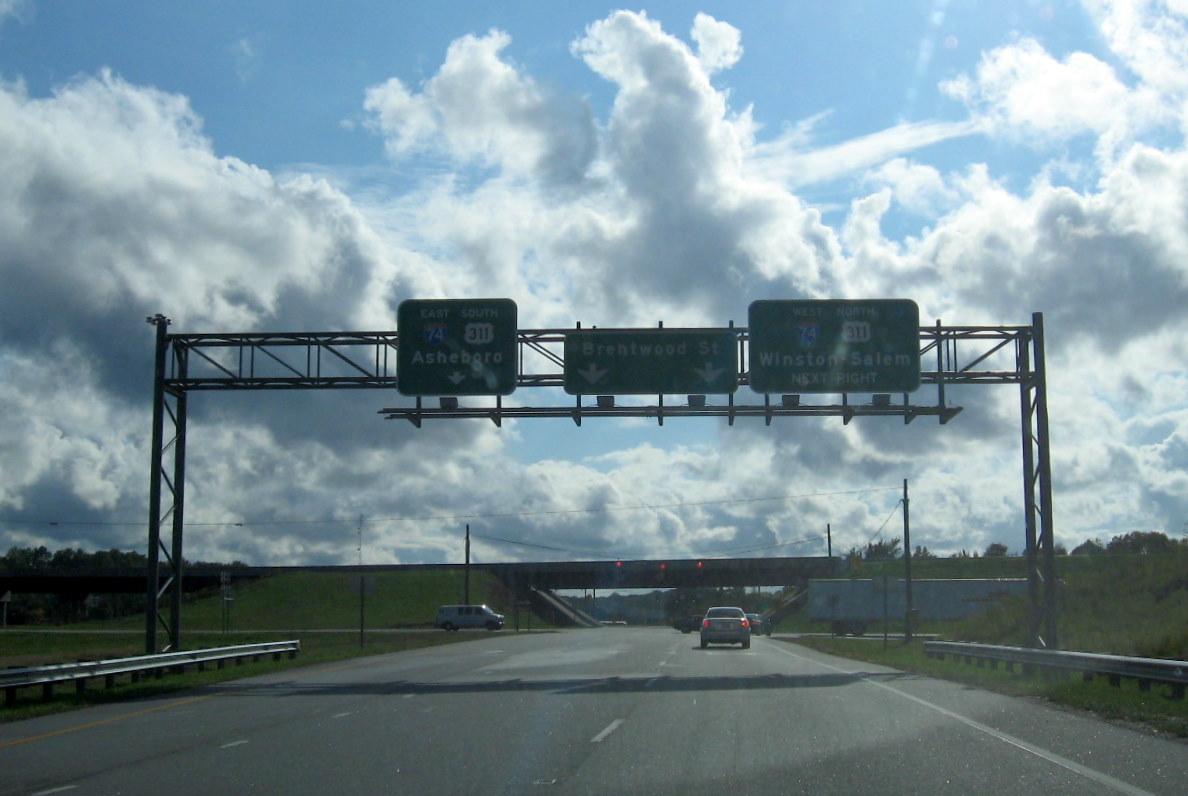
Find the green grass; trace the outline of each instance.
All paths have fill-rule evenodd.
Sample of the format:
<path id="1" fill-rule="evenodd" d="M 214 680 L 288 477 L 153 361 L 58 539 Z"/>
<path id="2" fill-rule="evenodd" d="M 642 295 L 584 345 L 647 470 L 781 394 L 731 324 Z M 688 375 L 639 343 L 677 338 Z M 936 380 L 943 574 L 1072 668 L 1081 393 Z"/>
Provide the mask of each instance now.
<path id="1" fill-rule="evenodd" d="M 925 657 L 922 642 L 918 640 L 908 644 L 892 639 L 885 648 L 881 640 L 841 638 L 798 638 L 794 643 L 842 657 L 885 665 L 897 669 L 958 682 L 1006 694 L 1037 699 L 1092 713 L 1101 717 L 1188 739 L 1188 700 L 1171 698 L 1171 687 L 1153 684 L 1149 692 L 1141 692 L 1136 682 L 1123 680 L 1120 686 L 1111 686 L 1105 678 L 1097 678 L 1088 684 L 1078 677 L 1064 679 L 1047 674 L 1025 675 L 1021 673 L 971 665 L 949 659 L 942 661 Z"/>
<path id="2" fill-rule="evenodd" d="M 44 633 L 10 628 L 0 632 L 0 666 L 7 668 L 39 666 L 83 660 L 94 660 L 134 656 L 144 654 L 144 642 L 143 633 L 101 634 L 89 631 Z"/>
<path id="3" fill-rule="evenodd" d="M 1060 649 L 1106 654 L 1188 660 L 1188 552 L 1153 555 L 1061 556 L 1055 560 L 1062 583 L 1057 626 Z M 868 639 L 800 638 L 797 642 L 829 653 L 1017 695 L 1045 700 L 1094 713 L 1108 719 L 1133 723 L 1188 738 L 1188 700 L 1172 700 L 1170 686 L 1152 686 L 1151 692 L 1141 692 L 1136 682 L 1123 680 L 1118 688 L 1099 677 L 1091 683 L 1042 675 L 1033 676 L 926 658 L 920 641 L 907 645 L 895 640 L 883 647 L 881 624 L 870 627 Z M 1028 607 L 1025 599 L 1015 599 L 974 618 L 952 623 L 925 623 L 916 630 L 948 640 L 1022 646 L 1027 638 Z M 1017 558 L 982 558 L 978 559 L 921 559 L 913 561 L 913 578 L 1025 577 L 1025 560 Z M 779 623 L 777 632 L 828 633 L 828 624 L 810 622 L 800 612 Z M 868 562 L 852 573 L 856 577 L 903 576 L 903 562 Z M 894 634 L 902 633 L 902 621 L 891 620 L 888 630 Z"/>
<path id="4" fill-rule="evenodd" d="M 271 661 L 177 675 L 131 684 L 125 680 L 110 692 L 103 689 L 101 682 L 76 696 L 70 683 L 56 689 L 54 700 L 43 702 L 38 688 L 20 689 L 15 708 L 0 707 L 0 722 L 115 700 L 134 699 L 259 674 L 365 655 L 382 654 L 441 644 L 463 642 L 480 636 L 469 632 L 449 633 L 431 628 L 438 605 L 462 602 L 465 573 L 461 569 L 367 575 L 364 599 L 364 646 L 360 648 L 358 579 L 356 575 L 334 572 L 294 572 L 236 585 L 230 608 L 230 633 L 222 632 L 225 605 L 218 591 L 185 596 L 182 611 L 182 649 L 196 649 L 300 638 L 303 650 L 295 660 Z M 29 632 L 11 628 L 0 632 L 0 667 L 24 667 L 135 656 L 145 654 L 144 615 L 54 628 L 54 632 Z M 499 580 L 482 572 L 471 577 L 471 602 L 485 603 L 508 617 L 508 630 L 514 630 L 512 597 Z M 547 629 L 538 618 L 521 613 L 521 628 Z M 422 629 L 426 632 L 385 633 L 391 629 Z M 167 641 L 162 631 L 157 632 L 159 645 Z"/>
<path id="5" fill-rule="evenodd" d="M 1155 555 L 1058 556 L 1054 561 L 1062 585 L 1058 611 L 1059 649 L 1131 656 L 1188 659 L 1188 551 Z M 925 624 L 917 629 L 924 633 L 939 633 L 948 639 L 1007 645 L 1023 645 L 1027 639 L 1028 611 L 1026 600 L 1018 597 L 987 613 L 962 622 Z M 1022 558 L 992 557 L 973 559 L 913 559 L 913 579 L 958 578 L 1026 577 L 1026 562 Z M 863 562 L 849 574 L 859 578 L 903 575 L 903 561 L 886 562 Z M 810 623 L 800 612 L 778 624 L 777 632 L 829 632 L 828 623 Z M 892 633 L 902 633 L 902 621 L 893 617 L 888 627 Z M 882 634 L 881 622 L 867 628 L 871 635 Z"/>
<path id="6" fill-rule="evenodd" d="M 313 630 L 358 628 L 360 621 L 360 598 L 357 574 L 319 571 L 296 571 L 253 581 L 242 581 L 234 587 L 232 600 L 225 606 L 217 589 L 184 596 L 181 625 L 183 632 L 222 630 L 225 608 L 229 608 L 230 626 L 232 630 Z M 366 575 L 363 602 L 364 623 L 366 628 L 402 628 L 431 627 L 439 605 L 463 602 L 464 589 L 463 569 L 374 573 Z M 471 580 L 470 600 L 474 603 L 486 603 L 512 621 L 512 598 L 500 581 L 486 573 L 475 573 Z M 143 615 L 103 622 L 102 627 L 112 629 L 138 629 L 144 626 Z M 69 627 L 91 629 L 97 623 L 89 622 Z"/>
<path id="7" fill-rule="evenodd" d="M 1130 656 L 1188 659 L 1188 552 L 1162 555 L 1074 557 L 1076 566 L 1066 566 L 1058 616 L 1059 648 L 1079 651 Z M 945 631 L 949 639 L 1018 646 L 1026 638 L 1027 608 L 1025 600 L 1017 599 L 983 615 L 954 625 Z"/>
<path id="8" fill-rule="evenodd" d="M 303 646 L 297 658 L 275 661 L 267 656 L 259 662 L 228 666 L 221 670 L 212 667 L 201 673 L 191 666 L 184 674 L 168 674 L 160 679 L 148 679 L 132 684 L 129 677 L 122 677 L 113 690 L 107 690 L 100 679 L 88 683 L 87 691 L 76 693 L 73 684 L 59 685 L 52 700 L 42 700 L 39 688 L 19 689 L 17 703 L 12 707 L 0 706 L 0 721 L 12 721 L 109 702 L 135 700 L 226 681 L 370 655 L 379 655 L 482 638 L 486 634 L 465 632 L 449 633 L 438 630 L 394 633 L 374 630 L 364 635 L 362 647 L 356 630 L 349 632 L 320 632 L 299 636 Z M 14 665 L 38 665 L 42 663 L 115 658 L 143 654 L 143 641 L 138 635 L 116 636 L 84 631 L 48 634 L 6 630 L 0 634 L 3 653 L 0 662 L 16 660 L 29 661 Z M 195 649 L 293 639 L 293 634 L 260 631 L 233 635 L 205 632 L 189 634 L 187 647 Z"/>

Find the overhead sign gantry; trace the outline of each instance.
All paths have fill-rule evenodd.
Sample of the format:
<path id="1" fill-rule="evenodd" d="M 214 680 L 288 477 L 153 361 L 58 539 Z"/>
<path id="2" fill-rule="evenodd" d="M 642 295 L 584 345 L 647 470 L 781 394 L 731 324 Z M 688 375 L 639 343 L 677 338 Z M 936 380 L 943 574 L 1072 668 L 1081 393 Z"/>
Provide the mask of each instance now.
<path id="1" fill-rule="evenodd" d="M 755 301 L 751 306 L 747 326 L 698 329 L 517 329 L 517 306 L 509 299 L 407 300 L 398 307 L 397 332 L 168 333 L 169 319 L 160 314 L 146 319 L 157 327 L 150 483 L 146 651 L 155 653 L 158 628 L 167 631 L 172 649 L 180 645 L 187 399 L 193 391 L 304 389 L 384 389 L 415 399 L 414 403 L 379 410 L 388 419 L 406 419 L 418 426 L 427 419 L 553 417 L 568 417 L 578 424 L 591 417 L 678 417 L 773 418 L 797 416 L 839 417 L 846 423 L 859 416 L 936 417 L 944 424 L 962 410 L 949 404 L 945 389 L 952 385 L 1011 384 L 1019 386 L 1024 467 L 1025 527 L 1032 605 L 1027 643 L 1032 646 L 1056 646 L 1056 594 L 1042 315 L 1034 312 L 1030 326 L 920 326 L 915 303 L 904 299 L 796 301 Z M 571 405 L 507 405 L 503 399 L 517 389 L 557 387 L 576 398 Z M 620 403 L 615 396 L 656 395 L 655 404 Z M 742 385 L 763 396 L 761 403 L 735 401 Z M 838 399 L 801 400 L 803 395 L 831 395 Z M 425 396 L 440 396 L 439 406 L 426 405 Z"/>

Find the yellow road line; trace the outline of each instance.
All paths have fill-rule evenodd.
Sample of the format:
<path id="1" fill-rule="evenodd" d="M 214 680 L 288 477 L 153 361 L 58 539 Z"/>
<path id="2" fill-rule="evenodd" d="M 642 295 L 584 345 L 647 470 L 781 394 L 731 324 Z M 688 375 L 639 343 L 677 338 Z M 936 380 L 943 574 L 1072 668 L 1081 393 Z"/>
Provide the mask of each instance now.
<path id="1" fill-rule="evenodd" d="M 129 713 L 33 736 L 6 742 L 0 742 L 1 749 L 84 730 L 144 715 L 163 710 L 184 706 L 216 697 L 228 695 L 235 692 L 229 690 L 225 690 L 209 694 L 190 698 Z M 318 670 L 308 674 L 322 674 L 337 671 L 362 665 L 362 661 L 354 661 L 336 666 Z"/>
<path id="2" fill-rule="evenodd" d="M 195 697 L 126 714 L 84 724 L 65 728 L 51 732 L 12 741 L 0 743 L 0 749 L 79 731 L 167 709 L 181 706 L 209 699 L 229 692 L 223 692 Z"/>

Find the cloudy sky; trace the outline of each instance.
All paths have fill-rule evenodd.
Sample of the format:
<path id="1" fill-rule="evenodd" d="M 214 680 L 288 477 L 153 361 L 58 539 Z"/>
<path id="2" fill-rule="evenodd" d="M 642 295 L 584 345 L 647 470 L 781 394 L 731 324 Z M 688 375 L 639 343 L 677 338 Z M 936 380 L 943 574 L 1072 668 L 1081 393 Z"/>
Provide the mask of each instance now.
<path id="1" fill-rule="evenodd" d="M 926 324 L 1020 326 L 1045 313 L 1057 541 L 1067 545 L 1138 529 L 1182 535 L 1188 525 L 1188 140 L 1188 0 L 916 0 L 742 3 L 659 2 L 625 11 L 599 2 L 212 2 L 0 0 L 0 545 L 145 550 L 153 351 L 148 315 L 168 315 L 172 332 L 395 330 L 397 305 L 406 298 L 513 298 L 522 328 L 744 325 L 754 299 L 910 298 Z M 981 386 L 950 393 L 966 411 L 944 427 L 932 420 L 793 418 L 754 422 L 609 420 L 438 421 L 420 428 L 376 414 L 400 397 L 375 391 L 192 395 L 187 470 L 187 558 L 269 564 L 355 563 L 404 563 L 460 561 L 465 524 L 471 524 L 475 560 L 823 554 L 828 523 L 836 550 L 901 533 L 897 503 L 904 478 L 910 480 L 912 542 L 942 554 L 1024 544 L 1018 389 Z M 554 401 L 523 389 L 505 400 L 518 406 Z"/>

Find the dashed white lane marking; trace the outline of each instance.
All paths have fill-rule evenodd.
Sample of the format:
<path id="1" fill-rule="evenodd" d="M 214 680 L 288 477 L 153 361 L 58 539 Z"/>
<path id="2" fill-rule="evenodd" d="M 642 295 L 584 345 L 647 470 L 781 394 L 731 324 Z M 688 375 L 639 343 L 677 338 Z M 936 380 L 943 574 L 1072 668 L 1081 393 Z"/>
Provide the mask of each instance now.
<path id="1" fill-rule="evenodd" d="M 340 719 L 352 715 L 353 712 L 349 711 L 347 712 L 341 712 L 330 717 L 333 719 Z"/>
<path id="2" fill-rule="evenodd" d="M 613 721 L 605 728 L 591 739 L 591 743 L 600 743 L 616 730 L 624 723 L 625 719 L 617 719 Z"/>
<path id="3" fill-rule="evenodd" d="M 869 679 L 823 662 L 809 659 L 788 650 L 776 647 L 782 652 L 803 661 L 809 662 L 840 673 L 857 677 L 865 684 L 880 688 L 962 723 L 971 728 L 996 738 L 1019 749 L 1130 796 L 1154 796 L 1150 792 L 1078 763 L 1055 753 L 1032 744 L 1020 738 L 998 730 L 975 720 L 905 692 L 888 684 Z"/>
<path id="4" fill-rule="evenodd" d="M 30 796 L 49 796 L 50 794 L 54 794 L 76 789 L 79 787 L 75 785 L 67 785 L 40 791 L 34 793 Z"/>
<path id="5" fill-rule="evenodd" d="M 246 740 L 240 740 L 238 741 L 230 742 L 222 745 L 220 748 L 225 749 L 232 748 L 237 746 L 244 745 L 250 742 Z"/>

